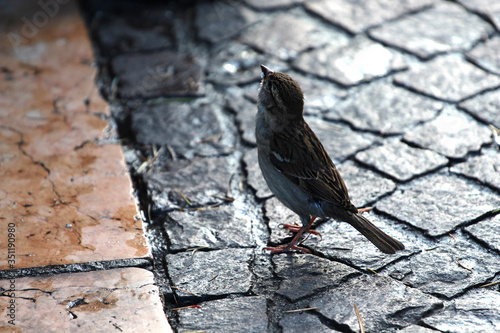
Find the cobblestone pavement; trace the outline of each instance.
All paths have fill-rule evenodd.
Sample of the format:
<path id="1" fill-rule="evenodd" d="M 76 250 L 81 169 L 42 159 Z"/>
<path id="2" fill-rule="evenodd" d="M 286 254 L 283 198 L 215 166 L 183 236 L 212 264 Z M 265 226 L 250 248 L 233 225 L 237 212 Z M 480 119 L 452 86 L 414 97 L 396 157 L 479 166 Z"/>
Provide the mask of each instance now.
<path id="1" fill-rule="evenodd" d="M 500 127 L 500 8 L 495 0 L 334 1 L 322 0 L 260 0 L 169 3 L 151 1 L 146 4 L 130 1 L 102 2 L 95 0 L 82 3 L 82 9 L 93 44 L 101 93 L 110 106 L 109 122 L 120 140 L 139 203 L 154 261 L 152 265 L 147 253 L 112 257 L 109 281 L 115 283 L 117 269 L 141 270 L 129 283 L 151 286 L 150 269 L 164 298 L 164 310 L 174 332 L 360 332 L 355 303 L 366 332 L 500 332 L 500 252 L 500 155 L 489 125 Z M 305 94 L 305 118 L 322 141 L 346 181 L 353 203 L 360 207 L 375 207 L 365 215 L 389 234 L 405 244 L 406 250 L 395 255 L 384 255 L 349 225 L 332 220 L 317 222 L 314 227 L 323 237 L 309 236 L 303 243 L 312 253 L 271 255 L 262 248 L 289 242 L 292 235 L 279 225 L 299 223 L 298 217 L 273 198 L 262 177 L 257 162 L 254 121 L 261 63 L 295 77 Z M 52 272 L 39 270 L 14 273 L 17 278 Z M 99 274 L 95 264 L 84 274 Z M 67 301 L 77 307 L 79 298 L 74 296 Z M 161 324 L 147 328 L 159 332 Z M 141 304 L 130 302 L 130 307 L 139 308 Z M 62 269 L 72 277 L 77 273 Z M 126 308 L 126 296 L 120 308 Z"/>

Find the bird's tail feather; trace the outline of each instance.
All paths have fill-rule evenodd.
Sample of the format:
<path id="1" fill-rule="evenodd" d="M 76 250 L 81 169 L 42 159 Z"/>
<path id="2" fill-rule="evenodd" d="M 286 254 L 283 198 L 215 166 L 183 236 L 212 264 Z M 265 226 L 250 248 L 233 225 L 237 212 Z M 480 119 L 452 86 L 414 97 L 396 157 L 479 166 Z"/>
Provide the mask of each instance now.
<path id="1" fill-rule="evenodd" d="M 371 222 L 360 214 L 355 213 L 351 215 L 352 217 L 351 221 L 348 221 L 352 226 L 362 234 L 380 250 L 387 254 L 394 254 L 398 250 L 402 250 L 405 248 L 403 244 L 388 235 L 381 230 L 377 227 Z"/>

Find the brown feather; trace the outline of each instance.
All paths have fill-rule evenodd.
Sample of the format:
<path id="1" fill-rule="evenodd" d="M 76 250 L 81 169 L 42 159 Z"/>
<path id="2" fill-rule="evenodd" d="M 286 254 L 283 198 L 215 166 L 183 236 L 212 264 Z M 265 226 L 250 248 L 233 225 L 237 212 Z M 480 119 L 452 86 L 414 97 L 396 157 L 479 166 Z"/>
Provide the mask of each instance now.
<path id="1" fill-rule="evenodd" d="M 289 179 L 300 186 L 304 190 L 316 198 L 334 204 L 352 212 L 357 212 L 357 210 L 350 201 L 347 188 L 338 171 L 320 141 L 304 120 L 302 119 L 300 123 L 295 126 L 286 128 L 281 132 L 275 133 L 271 141 L 271 151 L 277 154 L 271 153 L 271 161 L 275 167 Z"/>

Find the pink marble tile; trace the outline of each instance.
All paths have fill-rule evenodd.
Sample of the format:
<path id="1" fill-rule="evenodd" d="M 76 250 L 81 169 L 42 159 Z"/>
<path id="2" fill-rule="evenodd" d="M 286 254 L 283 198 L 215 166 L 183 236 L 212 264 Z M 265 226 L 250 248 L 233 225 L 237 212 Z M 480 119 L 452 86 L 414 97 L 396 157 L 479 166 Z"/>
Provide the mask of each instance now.
<path id="1" fill-rule="evenodd" d="M 153 332 L 172 332 L 164 313 L 159 291 L 154 282 L 153 274 L 147 270 L 136 268 L 126 268 L 103 271 L 65 274 L 42 277 L 28 277 L 9 280 L 0 280 L 0 287 L 8 291 L 4 294 L 11 295 L 10 287 L 15 285 L 14 297 L 0 297 L 0 331 L 17 332 Z"/>
<path id="2" fill-rule="evenodd" d="M 0 82 L 0 269 L 19 268 L 151 256 L 149 247 L 143 234 L 142 223 L 137 217 L 137 206 L 120 144 L 108 143 L 113 134 L 104 118 L 110 115 L 109 106 L 100 96 L 94 83 L 96 72 L 90 43 L 85 26 L 78 12 L 75 0 L 59 5 L 53 16 L 45 22 L 33 20 L 38 25 L 36 34 L 28 34 L 26 25 L 44 10 L 37 2 L 24 6 L 14 4 L 0 8 L 0 19 L 7 23 L 0 26 L 0 34 L 8 37 L 0 40 L 0 56 L 1 61 Z M 16 261 L 12 268 L 6 261 L 8 241 L 6 236 L 9 223 L 15 223 L 15 237 Z"/>

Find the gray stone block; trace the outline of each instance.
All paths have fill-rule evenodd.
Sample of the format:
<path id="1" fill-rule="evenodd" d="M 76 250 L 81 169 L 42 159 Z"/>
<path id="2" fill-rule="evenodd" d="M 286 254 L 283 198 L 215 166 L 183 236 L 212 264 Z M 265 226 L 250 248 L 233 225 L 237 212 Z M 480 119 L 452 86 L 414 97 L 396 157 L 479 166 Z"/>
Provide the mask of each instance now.
<path id="1" fill-rule="evenodd" d="M 500 203 L 500 195 L 488 189 L 457 177 L 451 177 L 447 174 L 442 173 L 425 177 L 411 183 L 407 188 L 398 190 L 394 193 L 378 202 L 377 209 L 407 223 L 412 225 L 432 236 L 439 236 L 450 232 L 459 226 L 475 219 L 499 207 Z"/>
<path id="2" fill-rule="evenodd" d="M 229 169 L 228 161 L 226 157 L 218 157 L 216 158 L 195 158 L 191 161 L 180 165 L 178 168 L 163 172 L 148 173 L 144 175 L 144 179 L 147 185 L 148 193 L 155 204 L 155 208 L 162 210 L 196 207 L 215 204 L 224 202 L 220 198 L 226 197 L 231 176 Z"/>
<path id="3" fill-rule="evenodd" d="M 500 190 L 500 154 L 496 153 L 490 153 L 490 154 L 478 156 L 471 158 L 465 162 L 453 166 L 450 170 L 455 173 L 463 175 L 477 180 L 482 183 Z"/>
<path id="4" fill-rule="evenodd" d="M 391 20 L 408 13 L 420 10 L 433 2 L 429 0 L 420 0 L 412 1 L 408 0 L 400 1 L 395 0 L 375 1 L 366 0 L 356 1 L 343 0 L 337 1 L 321 0 L 319 1 L 309 1 L 305 3 L 305 8 L 315 14 L 334 24 L 339 26 L 353 34 L 358 34 L 371 27 L 381 25 L 386 21 Z"/>
<path id="5" fill-rule="evenodd" d="M 111 68 L 118 81 L 118 94 L 120 98 L 130 99 L 139 98 L 150 98 L 163 96 L 174 97 L 194 97 L 203 95 L 202 80 L 202 68 L 194 56 L 174 51 L 166 51 L 161 51 L 145 53 L 126 54 L 115 57 L 111 62 Z"/>
<path id="6" fill-rule="evenodd" d="M 459 233 L 454 233 L 454 239 L 446 236 L 436 247 L 425 250 L 418 254 L 396 264 L 388 269 L 388 274 L 392 277 L 401 281 L 410 286 L 426 293 L 442 295 L 446 297 L 451 298 L 466 291 L 473 286 L 486 283 L 489 279 L 493 278 L 500 268 L 500 262 L 498 254 L 490 253 Z"/>
<path id="7" fill-rule="evenodd" d="M 496 74 L 500 74 L 500 55 L 498 51 L 500 48 L 500 37 L 494 37 L 487 40 L 483 43 L 479 44 L 466 54 L 467 58 L 479 66 L 486 70 Z"/>
<path id="8" fill-rule="evenodd" d="M 215 249 L 256 246 L 252 236 L 252 218 L 242 210 L 231 205 L 192 211 L 174 211 L 168 214 L 170 218 L 164 224 L 164 228 L 168 236 L 170 243 L 169 249 L 175 251 L 199 248 L 206 248 Z"/>
<path id="9" fill-rule="evenodd" d="M 132 130 L 138 143 L 142 145 L 157 145 L 164 146 L 169 145 L 178 157 L 183 156 L 191 159 L 194 155 L 205 156 L 210 156 L 230 152 L 231 146 L 223 140 L 222 133 L 222 127 L 213 109 L 213 105 L 206 103 L 197 103 L 194 105 L 190 103 L 172 102 L 163 102 L 161 103 L 148 103 L 142 105 L 132 113 Z"/>
<path id="10" fill-rule="evenodd" d="M 300 52 L 327 44 L 332 44 L 337 45 L 346 43 L 347 37 L 342 33 L 333 29 L 320 29 L 320 23 L 311 19 L 300 12 L 285 12 L 269 18 L 254 26 L 254 28 L 247 31 L 241 38 L 242 41 L 263 52 L 280 58 L 286 60 L 295 58 Z"/>
<path id="11" fill-rule="evenodd" d="M 500 235 L 498 232 L 498 228 L 500 221 L 500 215 L 497 215 L 488 219 L 477 223 L 468 227 L 464 228 L 466 232 L 470 234 L 477 239 L 487 244 L 491 248 L 499 252 L 500 252 Z"/>
<path id="12" fill-rule="evenodd" d="M 407 181 L 417 176 L 439 168 L 447 164 L 448 160 L 444 157 L 432 151 L 428 150 L 411 147 L 399 141 L 392 141 L 380 146 L 368 149 L 358 153 L 355 156 L 356 160 L 373 167 L 399 181 Z"/>
<path id="13" fill-rule="evenodd" d="M 166 255 L 168 273 L 174 286 L 178 288 L 176 292 L 179 298 L 198 296 L 198 297 L 215 296 L 221 296 L 233 294 L 243 294 L 248 292 L 251 287 L 251 280 L 250 263 L 252 259 L 252 249 L 224 249 L 206 252 L 202 251 L 192 251 Z"/>
<path id="14" fill-rule="evenodd" d="M 370 131 L 375 131 L 385 135 L 400 134 L 419 123 L 432 119 L 443 108 L 443 104 L 428 98 L 408 91 L 385 81 L 378 81 L 354 89 L 345 100 L 341 101 L 326 114 L 325 118 L 329 119 L 346 121 L 358 129 Z"/>
<path id="15" fill-rule="evenodd" d="M 474 43 L 484 36 L 489 35 L 493 30 L 489 24 L 473 14 L 468 12 L 460 6 L 449 2 L 442 2 L 435 5 L 431 8 L 412 15 L 408 15 L 373 29 L 369 33 L 372 37 L 382 42 L 386 45 L 391 45 L 407 51 L 414 54 L 423 59 L 427 59 L 438 54 L 456 51 L 465 51 L 474 45 Z"/>
<path id="16" fill-rule="evenodd" d="M 494 125 L 495 127 L 500 128 L 500 90 L 498 89 L 496 90 L 490 91 L 474 97 L 463 102 L 459 104 L 459 108 L 463 109 L 469 113 L 487 123 Z"/>
<path id="17" fill-rule="evenodd" d="M 449 158 L 463 158 L 470 152 L 479 151 L 483 145 L 492 142 L 490 129 L 486 126 L 479 123 L 466 114 L 458 111 L 452 107 L 447 107 L 438 117 L 413 129 L 404 135 L 404 140 L 420 147 L 429 149 L 441 154 Z"/>
<path id="18" fill-rule="evenodd" d="M 344 285 L 325 294 L 310 303 L 310 307 L 318 307 L 318 311 L 324 316 L 340 325 L 346 325 L 353 331 L 358 330 L 358 320 L 352 303 L 357 305 L 367 332 L 380 332 L 401 327 L 408 326 L 417 322 L 423 314 L 442 306 L 442 301 L 432 296 L 423 293 L 417 289 L 410 288 L 388 277 L 377 275 L 365 276 L 356 281 Z"/>
<path id="19" fill-rule="evenodd" d="M 273 258 L 276 273 L 281 280 L 277 293 L 286 297 L 293 302 L 305 297 L 314 295 L 323 290 L 338 288 L 350 278 L 360 274 L 358 271 L 346 265 L 336 262 L 331 261 L 307 254 L 292 254 L 290 255 L 274 255 Z"/>
<path id="20" fill-rule="evenodd" d="M 179 312 L 179 332 L 198 332 L 202 331 L 209 332 L 213 332 L 258 333 L 267 332 L 268 322 L 266 300 L 264 297 L 250 296 L 251 297 L 228 298 L 201 303 L 199 308 L 187 309 Z"/>
<path id="21" fill-rule="evenodd" d="M 362 36 L 352 38 L 349 42 L 331 43 L 322 48 L 317 48 L 311 51 L 300 54 L 293 63 L 294 67 L 304 72 L 310 73 L 322 78 L 326 78 L 344 86 L 350 86 L 373 80 L 375 78 L 385 76 L 391 72 L 404 69 L 407 67 L 403 56 L 398 52 L 385 47 Z"/>
<path id="22" fill-rule="evenodd" d="M 439 57 L 424 64 L 420 64 L 411 69 L 407 72 L 396 74 L 395 79 L 396 83 L 423 94 L 442 100 L 452 102 L 459 102 L 483 91 L 500 86 L 500 77 L 488 73 L 465 61 L 460 55 L 451 55 Z"/>

